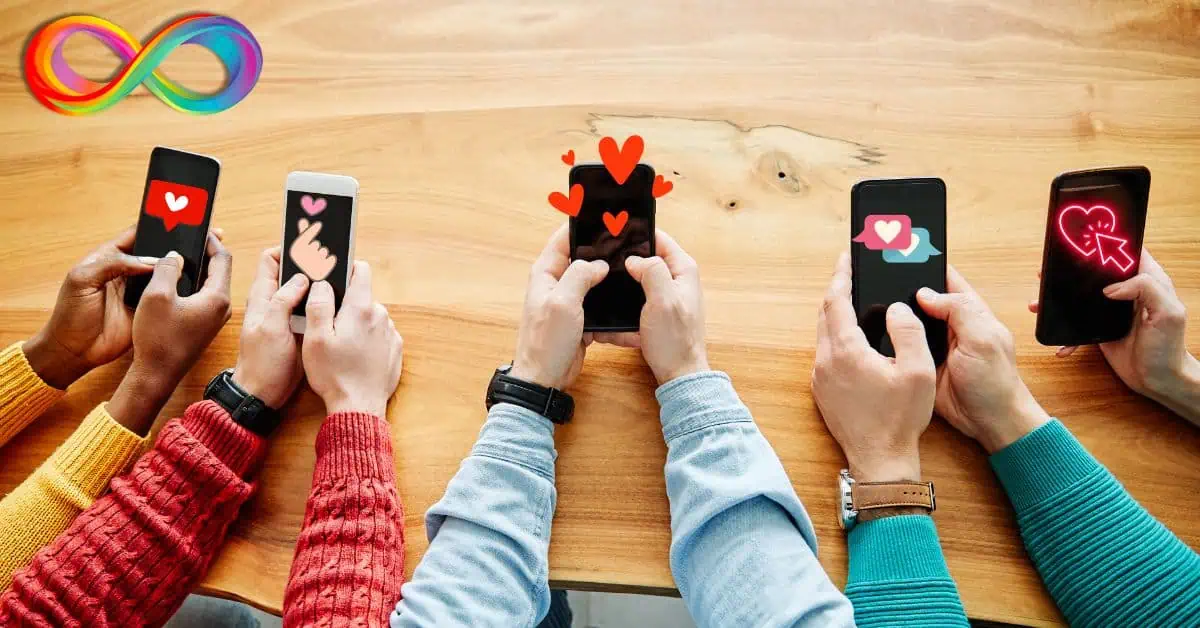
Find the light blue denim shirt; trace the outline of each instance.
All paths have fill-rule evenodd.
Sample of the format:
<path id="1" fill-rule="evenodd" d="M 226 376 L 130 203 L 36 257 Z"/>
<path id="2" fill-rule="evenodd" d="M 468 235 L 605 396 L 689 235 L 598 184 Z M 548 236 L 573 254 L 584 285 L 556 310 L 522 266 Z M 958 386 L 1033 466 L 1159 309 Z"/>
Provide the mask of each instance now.
<path id="1" fill-rule="evenodd" d="M 834 586 L 816 559 L 816 540 L 811 524 L 778 459 L 734 391 L 726 374 L 707 372 L 676 379 L 658 388 L 662 428 L 669 449 L 665 471 L 671 513 L 672 539 L 669 565 L 691 615 L 700 627 L 854 626 L 851 602 Z M 430 545 L 391 617 L 392 628 L 415 626 L 533 627 L 549 608 L 548 549 L 555 502 L 553 424 L 537 414 L 505 403 L 492 407 L 475 447 L 426 518 Z"/>

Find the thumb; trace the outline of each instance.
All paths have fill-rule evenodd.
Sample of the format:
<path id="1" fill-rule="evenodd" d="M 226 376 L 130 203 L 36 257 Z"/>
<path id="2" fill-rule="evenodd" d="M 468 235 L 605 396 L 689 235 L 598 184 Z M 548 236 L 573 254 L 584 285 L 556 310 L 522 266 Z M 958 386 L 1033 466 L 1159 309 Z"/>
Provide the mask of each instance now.
<path id="1" fill-rule="evenodd" d="M 302 273 L 296 273 L 275 292 L 270 299 L 270 311 L 272 316 L 283 316 L 285 325 L 292 311 L 303 300 L 309 285 L 309 278 Z"/>
<path id="2" fill-rule="evenodd" d="M 328 333 L 332 331 L 335 312 L 335 296 L 331 285 L 326 281 L 313 283 L 309 290 L 306 308 L 306 332 Z"/>
<path id="3" fill-rule="evenodd" d="M 629 256 L 626 261 L 626 267 L 632 277 L 641 284 L 648 297 L 667 289 L 673 281 L 673 277 L 665 261 L 660 257 L 643 258 L 636 256 Z"/>
<path id="4" fill-rule="evenodd" d="M 1157 280 L 1150 275 L 1142 273 L 1135 276 L 1125 281 L 1107 286 L 1103 291 L 1108 298 L 1119 301 L 1126 301 L 1137 300 L 1153 314 L 1170 308 L 1177 299 L 1161 281 Z"/>
<path id="5" fill-rule="evenodd" d="M 925 327 L 906 303 L 897 302 L 890 305 L 886 313 L 886 328 L 896 353 L 896 363 L 903 368 L 912 370 L 933 372 L 935 367 L 925 334 Z"/>
<path id="6" fill-rule="evenodd" d="M 119 277 L 142 274 L 152 271 L 159 259 L 154 257 L 139 257 L 119 252 L 82 265 L 75 275 L 75 279 L 80 283 L 88 287 L 99 287 Z"/>
<path id="7" fill-rule="evenodd" d="M 179 253 L 171 251 L 157 262 L 154 267 L 153 274 L 146 288 L 147 293 L 161 292 L 173 296 L 177 294 L 177 285 L 183 269 L 183 259 Z"/>
<path id="8" fill-rule="evenodd" d="M 574 301 L 582 302 L 587 293 L 607 276 L 609 269 L 608 264 L 602 260 L 585 261 L 577 260 L 571 263 L 560 279 L 554 290 L 563 294 Z"/>

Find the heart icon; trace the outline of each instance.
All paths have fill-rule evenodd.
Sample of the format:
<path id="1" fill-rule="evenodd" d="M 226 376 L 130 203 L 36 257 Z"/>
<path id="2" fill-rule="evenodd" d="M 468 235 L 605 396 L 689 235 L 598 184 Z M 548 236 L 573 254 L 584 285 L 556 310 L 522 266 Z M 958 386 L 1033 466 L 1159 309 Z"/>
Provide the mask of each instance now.
<path id="1" fill-rule="evenodd" d="M 656 175 L 652 187 L 652 194 L 654 198 L 659 198 L 670 192 L 673 188 L 673 183 L 669 181 L 665 181 L 663 175 Z"/>
<path id="2" fill-rule="evenodd" d="M 187 196 L 183 195 L 177 196 L 169 191 L 164 194 L 164 199 L 170 212 L 175 213 L 183 210 L 188 206 L 189 200 Z"/>
<path id="3" fill-rule="evenodd" d="M 1114 211 L 1107 206 L 1097 205 L 1086 208 L 1080 205 L 1072 205 L 1063 209 L 1060 213 L 1057 221 L 1060 234 L 1072 247 L 1085 257 L 1089 257 L 1097 251 L 1096 233 L 1114 233 L 1117 225 L 1117 220 Z"/>
<path id="4" fill-rule="evenodd" d="M 901 254 L 906 257 L 910 256 L 917 248 L 921 241 L 920 235 L 916 233 L 911 233 L 911 241 L 909 247 L 897 251 Z M 897 232 L 898 234 L 899 227 L 897 227 Z M 891 235 L 894 239 L 895 234 Z"/>
<path id="5" fill-rule="evenodd" d="M 644 150 L 644 141 L 639 135 L 632 135 L 626 139 L 622 147 L 618 149 L 616 142 L 612 137 L 603 137 L 599 143 L 599 153 L 606 168 L 618 185 L 623 185 L 629 177 L 640 160 Z"/>
<path id="6" fill-rule="evenodd" d="M 610 233 L 615 237 L 620 235 L 627 223 L 629 218 L 628 211 L 622 211 L 614 217 L 610 212 L 605 212 L 602 217 L 605 225 Z"/>
<path id="7" fill-rule="evenodd" d="M 319 198 L 314 199 L 311 195 L 306 194 L 301 197 L 300 202 L 302 209 L 310 216 L 316 216 L 325 210 L 327 206 L 327 201 L 323 198 Z"/>
<path id="8" fill-rule="evenodd" d="M 891 220 L 887 221 L 879 220 L 874 223 L 874 230 L 881 240 L 888 244 L 898 236 L 902 229 L 902 223 L 898 220 Z"/>
<path id="9" fill-rule="evenodd" d="M 575 161 L 575 154 L 573 148 L 561 156 L 561 160 L 568 166 L 574 165 Z"/>
<path id="10" fill-rule="evenodd" d="M 566 214 L 571 217 L 576 217 L 579 213 L 584 196 L 584 189 L 582 184 L 575 183 L 571 186 L 569 192 L 569 198 L 558 191 L 550 193 L 548 199 L 550 204 L 556 209 Z"/>

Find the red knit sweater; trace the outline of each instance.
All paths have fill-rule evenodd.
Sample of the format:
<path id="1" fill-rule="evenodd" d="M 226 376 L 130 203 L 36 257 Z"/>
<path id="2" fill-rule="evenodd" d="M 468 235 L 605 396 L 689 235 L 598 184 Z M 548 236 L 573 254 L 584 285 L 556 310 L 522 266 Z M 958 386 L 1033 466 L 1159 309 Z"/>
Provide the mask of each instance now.
<path id="1" fill-rule="evenodd" d="M 254 490 L 246 478 L 264 453 L 265 441 L 234 423 L 220 406 L 207 401 L 190 405 L 183 418 L 166 424 L 154 445 L 127 474 L 113 480 L 110 493 L 93 503 L 51 544 L 38 552 L 29 566 L 15 575 L 12 585 L 0 598 L 0 626 L 108 627 L 161 626 L 171 617 L 197 582 L 204 576 L 240 507 Z M 324 567 L 316 577 L 294 565 L 286 598 L 313 610 L 294 626 L 386 625 L 388 610 L 375 604 L 323 604 L 324 599 L 356 601 L 354 587 L 366 584 L 379 589 L 378 597 L 394 601 L 399 593 L 402 558 L 400 509 L 391 474 L 391 454 L 386 427 L 365 421 L 363 415 L 331 415 L 318 441 L 318 469 L 306 519 L 296 563 L 315 555 L 326 558 L 315 562 Z M 325 534 L 311 531 L 327 529 L 326 520 L 340 515 L 349 526 L 367 518 L 371 523 L 355 528 L 359 534 Z M 350 498 L 362 505 L 364 490 L 374 490 L 371 508 L 345 508 Z M 382 507 L 390 524 L 379 524 L 374 503 Z M 396 542 L 383 549 L 389 527 Z M 327 484 L 320 481 L 323 476 L 339 478 Z M 361 574 L 386 574 L 362 580 Z M 363 442 L 375 456 L 364 455 Z M 360 472 L 374 479 L 359 481 Z"/>

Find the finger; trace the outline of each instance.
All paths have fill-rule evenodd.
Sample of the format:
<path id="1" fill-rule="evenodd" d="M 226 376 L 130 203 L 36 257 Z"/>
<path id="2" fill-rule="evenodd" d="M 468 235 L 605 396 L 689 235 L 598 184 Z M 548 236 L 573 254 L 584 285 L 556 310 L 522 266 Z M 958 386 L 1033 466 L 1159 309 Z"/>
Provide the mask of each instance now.
<path id="1" fill-rule="evenodd" d="M 73 279 L 88 287 L 97 288 L 119 277 L 144 274 L 152 271 L 159 258 L 149 257 L 138 257 L 117 251 L 108 255 L 81 265 L 72 275 Z"/>
<path id="2" fill-rule="evenodd" d="M 610 345 L 627 348 L 641 348 L 640 334 L 637 332 L 598 332 L 594 334 L 594 341 L 601 344 Z"/>
<path id="3" fill-rule="evenodd" d="M 1121 301 L 1128 301 L 1135 300 L 1150 311 L 1151 315 L 1166 310 L 1177 307 L 1178 299 L 1170 288 L 1148 274 L 1139 274 L 1125 281 L 1110 285 L 1104 288 L 1103 293 L 1110 299 Z"/>
<path id="4" fill-rule="evenodd" d="M 839 257 L 822 305 L 822 309 L 830 343 L 843 344 L 851 342 L 857 343 L 859 338 L 865 342 L 865 338 L 858 325 L 858 320 L 851 300 L 852 282 L 852 273 L 849 252 L 843 252 Z"/>
<path id="5" fill-rule="evenodd" d="M 351 276 L 348 283 L 343 301 L 343 307 L 349 307 L 359 309 L 369 309 L 374 303 L 372 288 L 372 269 L 367 262 L 360 260 L 355 260 L 352 266 Z"/>
<path id="6" fill-rule="evenodd" d="M 1147 248 L 1143 248 L 1139 266 L 1139 273 L 1144 273 L 1149 275 L 1162 283 L 1174 293 L 1174 285 L 1172 280 L 1164 269 L 1150 253 Z"/>
<path id="7" fill-rule="evenodd" d="M 555 287 L 553 292 L 563 295 L 570 300 L 581 304 L 588 291 L 601 282 L 607 275 L 609 271 L 608 264 L 602 260 L 587 261 L 577 260 L 570 264 Z"/>
<path id="8" fill-rule="evenodd" d="M 641 284 L 648 300 L 654 299 L 658 295 L 664 295 L 674 288 L 674 279 L 668 264 L 660 257 L 643 258 L 636 256 L 631 256 L 626 259 L 626 267 L 631 276 Z"/>
<path id="9" fill-rule="evenodd" d="M 1038 300 L 1034 300 L 1029 302 L 1027 307 L 1030 312 L 1035 314 L 1039 313 L 1040 308 L 1040 304 Z"/>
<path id="10" fill-rule="evenodd" d="M 564 224 L 552 234 L 546 245 L 533 265 L 533 277 L 545 287 L 551 287 L 561 278 L 571 262 L 570 253 L 569 226 Z"/>
<path id="11" fill-rule="evenodd" d="M 150 293 L 160 293 L 173 296 L 177 295 L 177 285 L 183 269 L 183 258 L 179 253 L 172 251 L 157 262 L 154 268 L 152 277 L 148 283 L 145 292 Z"/>
<path id="12" fill-rule="evenodd" d="M 268 311 L 270 316 L 277 318 L 280 324 L 286 325 L 294 308 L 303 301 L 309 286 L 309 278 L 302 273 L 296 273 L 270 297 Z"/>
<path id="13" fill-rule="evenodd" d="M 225 233 L 226 233 L 224 229 L 219 227 L 211 227 L 210 231 L 216 238 L 222 242 L 224 242 Z"/>
<path id="14" fill-rule="evenodd" d="M 958 272 L 956 268 L 948 264 L 947 267 L 947 291 L 952 293 L 977 294 L 975 290 L 962 274 Z"/>
<path id="15" fill-rule="evenodd" d="M 118 250 L 127 253 L 131 252 L 133 246 L 136 238 L 136 224 L 125 229 L 112 240 L 109 243 Z"/>
<path id="16" fill-rule="evenodd" d="M 303 225 L 297 238 L 297 241 L 305 245 L 314 241 L 323 228 L 323 222 L 308 223 L 306 219 L 301 219 L 299 224 Z"/>
<path id="17" fill-rule="evenodd" d="M 690 276 L 698 274 L 698 266 L 694 259 L 678 243 L 674 238 L 664 231 L 656 229 L 656 254 L 664 260 L 673 277 L 677 278 Z"/>
<path id="18" fill-rule="evenodd" d="M 921 372 L 927 371 L 932 373 L 935 367 L 926 336 L 924 326 L 907 304 L 898 302 L 890 305 L 886 313 L 886 321 L 887 331 L 895 349 L 897 365 L 902 369 Z"/>
<path id="19" fill-rule="evenodd" d="M 1078 348 L 1078 346 L 1061 346 L 1056 352 L 1056 357 L 1063 358 L 1067 357 L 1073 354 Z"/>
<path id="20" fill-rule="evenodd" d="M 279 247 L 273 247 L 263 251 L 260 255 L 255 277 L 251 285 L 247 300 L 247 314 L 253 311 L 257 311 L 264 307 L 279 287 L 280 274 Z"/>
<path id="21" fill-rule="evenodd" d="M 313 283 L 308 291 L 308 297 L 305 311 L 307 320 L 306 325 L 306 333 L 332 333 L 335 310 L 335 297 L 333 289 L 329 282 L 325 281 Z"/>
<path id="22" fill-rule="evenodd" d="M 207 238 L 206 253 L 209 257 L 208 268 L 208 273 L 201 291 L 212 294 L 222 294 L 229 296 L 232 271 L 232 257 L 221 241 L 214 235 L 210 233 Z"/>

